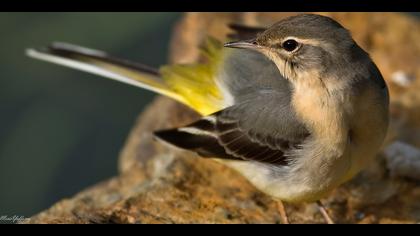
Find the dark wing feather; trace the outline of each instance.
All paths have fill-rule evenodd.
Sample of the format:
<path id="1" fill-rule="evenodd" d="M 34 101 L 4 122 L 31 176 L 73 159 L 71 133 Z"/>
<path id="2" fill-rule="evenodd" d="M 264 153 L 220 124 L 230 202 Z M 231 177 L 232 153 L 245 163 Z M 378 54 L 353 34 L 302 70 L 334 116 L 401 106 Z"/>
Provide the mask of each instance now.
<path id="1" fill-rule="evenodd" d="M 193 151 L 205 157 L 214 157 L 224 159 L 254 161 L 273 164 L 283 165 L 287 165 L 288 161 L 285 154 L 295 148 L 304 141 L 309 134 L 300 130 L 295 132 L 294 137 L 280 136 L 275 137 L 264 132 L 260 132 L 256 131 L 255 127 L 244 127 L 243 125 L 248 123 L 242 123 L 243 115 L 237 112 L 238 107 L 234 106 L 201 119 L 185 127 L 155 132 L 155 134 L 158 138 L 178 147 L 184 149 Z"/>
<path id="2" fill-rule="evenodd" d="M 156 137 L 180 148 L 189 150 L 195 152 L 204 157 L 218 157 L 224 159 L 237 159 L 229 155 L 225 151 L 225 150 L 218 142 L 214 137 L 207 135 L 198 135 L 178 129 L 170 129 L 168 130 L 164 130 L 158 131 L 154 133 Z M 197 122 L 203 122 L 201 120 Z"/>

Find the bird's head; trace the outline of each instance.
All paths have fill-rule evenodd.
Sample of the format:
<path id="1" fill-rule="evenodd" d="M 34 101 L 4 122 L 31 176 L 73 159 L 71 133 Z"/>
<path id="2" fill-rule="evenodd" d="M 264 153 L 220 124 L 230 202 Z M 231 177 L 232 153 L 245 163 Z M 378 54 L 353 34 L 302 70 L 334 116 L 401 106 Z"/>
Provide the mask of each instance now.
<path id="1" fill-rule="evenodd" d="M 276 23 L 253 39 L 226 43 L 224 47 L 252 49 L 262 53 L 274 62 L 283 76 L 292 81 L 301 80 L 309 76 L 306 75 L 315 73 L 319 76 L 327 77 L 326 74 L 335 74 L 341 70 L 346 70 L 346 66 L 354 60 L 358 60 L 366 57 L 367 55 L 353 40 L 349 31 L 334 20 L 328 17 L 314 14 L 304 14 L 290 17 Z"/>

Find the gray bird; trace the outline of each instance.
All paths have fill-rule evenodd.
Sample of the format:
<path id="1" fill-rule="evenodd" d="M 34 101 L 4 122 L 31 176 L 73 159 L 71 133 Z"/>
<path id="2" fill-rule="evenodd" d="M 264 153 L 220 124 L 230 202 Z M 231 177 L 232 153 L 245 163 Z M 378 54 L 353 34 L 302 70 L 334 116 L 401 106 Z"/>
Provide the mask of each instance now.
<path id="1" fill-rule="evenodd" d="M 278 200 L 283 222 L 287 220 L 281 201 L 296 203 L 317 201 L 326 220 L 332 222 L 319 200 L 336 187 L 353 177 L 373 159 L 381 146 L 387 131 L 389 98 L 386 84 L 378 69 L 369 56 L 352 38 L 348 30 L 329 17 L 311 14 L 303 14 L 284 19 L 266 29 L 258 29 L 235 25 L 231 26 L 238 36 L 258 34 L 254 37 L 225 44 L 226 50 L 208 47 L 204 52 L 210 55 L 208 67 L 186 66 L 163 67 L 159 72 L 150 70 L 140 65 L 114 58 L 103 52 L 66 44 L 54 44 L 45 51 L 28 50 L 28 55 L 41 59 L 98 74 L 155 91 L 173 98 L 188 105 L 203 114 L 203 118 L 187 126 L 155 132 L 158 139 L 177 147 L 195 152 L 204 157 L 213 158 L 238 171 L 260 190 Z"/>

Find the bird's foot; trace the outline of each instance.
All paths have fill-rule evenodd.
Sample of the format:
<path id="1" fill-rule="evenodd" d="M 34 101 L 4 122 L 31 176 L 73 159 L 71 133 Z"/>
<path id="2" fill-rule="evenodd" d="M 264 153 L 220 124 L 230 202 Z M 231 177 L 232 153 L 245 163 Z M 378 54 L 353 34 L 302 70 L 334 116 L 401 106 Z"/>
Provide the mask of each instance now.
<path id="1" fill-rule="evenodd" d="M 328 225 L 329 224 L 334 224 L 334 222 L 330 216 L 329 215 L 326 208 L 324 206 L 321 202 L 321 201 L 318 200 L 316 203 L 317 203 L 317 207 L 318 206 L 320 211 L 324 218 Z"/>

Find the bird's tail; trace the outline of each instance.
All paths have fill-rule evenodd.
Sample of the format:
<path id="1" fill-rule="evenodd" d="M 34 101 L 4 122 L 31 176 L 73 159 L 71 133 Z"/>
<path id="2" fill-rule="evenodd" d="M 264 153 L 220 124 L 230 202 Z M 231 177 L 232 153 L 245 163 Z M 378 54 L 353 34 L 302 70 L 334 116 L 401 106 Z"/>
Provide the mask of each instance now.
<path id="1" fill-rule="evenodd" d="M 79 46 L 66 43 L 53 43 L 47 47 L 42 49 L 27 49 L 27 55 L 34 58 L 76 69 L 98 75 L 142 88 L 167 96 L 184 104 L 204 115 L 212 113 L 220 109 L 222 105 L 222 97 L 216 85 L 217 69 L 219 59 L 222 54 L 222 47 L 221 43 L 213 39 L 209 39 L 205 45 L 201 48 L 201 53 L 202 57 L 207 59 L 205 64 L 173 65 L 163 66 L 159 70 L 137 63 L 115 57 L 104 52 Z"/>
<path id="2" fill-rule="evenodd" d="M 140 87 L 167 96 L 185 104 L 189 105 L 184 97 L 174 91 L 163 79 L 159 70 L 137 63 L 118 58 L 110 55 L 104 52 L 66 43 L 56 42 L 58 43 L 53 43 L 47 47 L 42 49 L 27 49 L 26 54 L 31 57 L 72 68 L 87 72 L 105 77 L 135 86 Z"/>

